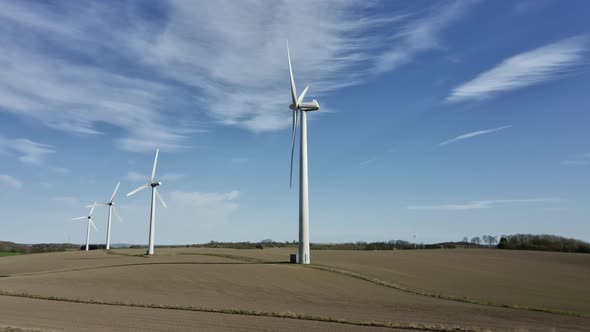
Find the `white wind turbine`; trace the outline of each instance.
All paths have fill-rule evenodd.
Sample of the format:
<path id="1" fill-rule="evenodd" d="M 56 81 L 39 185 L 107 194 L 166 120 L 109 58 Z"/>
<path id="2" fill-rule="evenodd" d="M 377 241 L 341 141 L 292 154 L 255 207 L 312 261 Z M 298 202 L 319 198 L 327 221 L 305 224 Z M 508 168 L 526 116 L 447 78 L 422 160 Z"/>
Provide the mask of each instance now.
<path id="1" fill-rule="evenodd" d="M 299 198 L 299 255 L 298 259 L 300 264 L 310 264 L 309 218 L 308 181 L 307 146 L 307 116 L 306 112 L 319 110 L 319 103 L 315 100 L 305 103 L 303 100 L 308 90 L 309 86 L 305 88 L 299 97 L 297 97 L 296 87 L 293 74 L 288 44 L 287 45 L 290 79 L 292 99 L 292 103 L 289 107 L 293 112 L 292 141 L 291 156 L 290 187 L 292 184 L 292 179 L 293 159 L 296 134 L 299 114 L 301 123 L 300 144 L 300 175 Z"/>
<path id="2" fill-rule="evenodd" d="M 86 244 L 85 250 L 88 251 L 89 249 L 90 229 L 90 225 L 92 225 L 96 231 L 97 230 L 98 230 L 92 220 L 92 215 L 96 206 L 96 201 L 91 207 L 90 213 L 86 216 L 74 218 L 71 220 L 78 220 L 87 219 L 88 221 L 87 227 Z"/>
<path id="3" fill-rule="evenodd" d="M 102 205 L 107 206 L 109 207 L 108 216 L 107 230 L 106 245 L 106 249 L 110 249 L 111 239 L 111 227 L 112 213 L 114 213 L 117 217 L 120 222 L 123 222 L 114 205 L 114 199 L 120 185 L 120 182 L 118 182 L 114 191 L 109 201 L 104 203 L 99 203 L 96 205 Z"/>
<path id="4" fill-rule="evenodd" d="M 149 242 L 149 246 L 147 254 L 152 256 L 154 253 L 154 243 L 155 221 L 155 198 L 157 197 L 164 207 L 167 207 L 156 188 L 157 186 L 161 185 L 161 181 L 154 181 L 159 151 L 159 149 L 157 149 L 153 166 L 151 177 L 149 182 L 143 185 L 138 188 L 127 194 L 128 197 L 136 193 L 149 187 L 152 187 L 151 206 L 150 221 Z"/>

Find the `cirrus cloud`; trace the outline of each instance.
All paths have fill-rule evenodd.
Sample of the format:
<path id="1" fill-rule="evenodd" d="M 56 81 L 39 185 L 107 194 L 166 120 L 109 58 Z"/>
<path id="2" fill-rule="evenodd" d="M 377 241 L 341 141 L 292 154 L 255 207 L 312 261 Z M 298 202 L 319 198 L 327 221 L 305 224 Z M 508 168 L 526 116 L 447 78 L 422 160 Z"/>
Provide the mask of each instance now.
<path id="1" fill-rule="evenodd" d="M 447 103 L 453 103 L 474 100 L 481 100 L 490 98 L 501 93 L 526 87 L 561 78 L 566 74 L 571 72 L 582 63 L 584 54 L 588 48 L 588 38 L 584 36 L 576 36 L 507 58 L 493 68 L 478 75 L 473 79 L 456 87 L 446 99 Z"/>
<path id="2" fill-rule="evenodd" d="M 413 5 L 392 6 L 385 15 L 378 13 L 379 5 L 371 2 L 335 1 L 276 1 L 270 3 L 251 1 L 186 1 L 174 0 L 158 2 L 29 2 L 8 0 L 3 2 L 0 15 L 1 65 L 4 70 L 0 80 L 0 110 L 38 121 L 50 128 L 78 135 L 99 135 L 109 130 L 114 132 L 112 143 L 122 150 L 138 152 L 152 151 L 156 146 L 169 151 L 189 148 L 193 134 L 205 132 L 209 123 L 240 127 L 253 132 L 273 131 L 288 127 L 288 73 L 286 63 L 286 39 L 290 41 L 296 81 L 302 86 L 311 83 L 309 98 L 326 95 L 341 88 L 362 83 L 379 73 L 396 69 L 424 53 L 442 48 L 441 31 L 461 17 L 469 6 L 463 1 L 450 1 L 417 10 Z M 308 25 L 284 17 L 305 17 Z"/>
<path id="3" fill-rule="evenodd" d="M 472 138 L 478 136 L 482 135 L 496 132 L 507 129 L 513 127 L 510 125 L 506 126 L 504 126 L 496 128 L 476 131 L 464 134 L 442 142 L 437 145 L 441 146 L 451 144 L 460 141 Z"/>
<path id="4" fill-rule="evenodd" d="M 548 203 L 561 201 L 561 199 L 553 198 L 531 198 L 527 199 L 503 199 L 489 200 L 473 201 L 465 203 L 457 204 L 428 205 L 407 206 L 407 210 L 420 210 L 443 211 L 457 211 L 481 209 L 486 209 L 498 206 L 523 203 Z"/>
<path id="5" fill-rule="evenodd" d="M 15 189 L 22 189 L 23 186 L 21 182 L 16 178 L 12 176 L 4 174 L 0 174 L 0 183 L 4 184 Z"/>

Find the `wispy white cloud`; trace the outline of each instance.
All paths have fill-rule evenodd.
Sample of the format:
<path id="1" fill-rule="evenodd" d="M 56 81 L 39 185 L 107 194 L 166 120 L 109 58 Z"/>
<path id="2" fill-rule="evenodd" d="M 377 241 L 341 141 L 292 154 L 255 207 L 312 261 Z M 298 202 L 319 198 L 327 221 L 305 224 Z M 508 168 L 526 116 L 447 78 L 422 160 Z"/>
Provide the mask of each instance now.
<path id="1" fill-rule="evenodd" d="M 387 50 L 378 56 L 377 62 L 375 68 L 377 72 L 389 71 L 412 61 L 417 56 L 427 51 L 439 49 L 443 46 L 440 40 L 440 35 L 442 31 L 463 15 L 467 10 L 475 1 L 459 1 L 448 3 L 440 4 L 427 10 L 427 14 L 417 17 L 413 15 L 408 15 L 410 19 L 402 21 L 397 30 L 398 32 L 391 37 L 391 44 Z"/>
<path id="2" fill-rule="evenodd" d="M 562 162 L 563 164 L 568 165 L 590 165 L 590 153 L 583 153 L 579 154 L 573 155 L 567 159 Z"/>
<path id="3" fill-rule="evenodd" d="M 16 154 L 18 159 L 19 160 L 24 163 L 38 165 L 42 164 L 47 156 L 55 153 L 55 151 L 51 145 L 44 144 L 32 141 L 28 139 L 21 138 L 15 139 L 11 139 L 0 136 L 0 153 Z"/>
<path id="4" fill-rule="evenodd" d="M 506 129 L 510 128 L 513 126 L 509 125 L 508 126 L 504 126 L 496 128 L 484 130 L 476 131 L 457 136 L 457 137 L 444 141 L 438 144 L 440 146 L 446 145 L 457 142 L 463 140 L 486 134 L 492 133 Z"/>
<path id="5" fill-rule="evenodd" d="M 148 175 L 133 171 L 129 171 L 127 175 L 127 180 L 134 182 L 138 182 L 145 181 L 149 180 Z"/>
<path id="6" fill-rule="evenodd" d="M 365 6 L 346 1 L 300 2 L 276 1 L 271 7 L 264 3 L 246 2 L 200 2 L 172 1 L 169 13 L 170 21 L 166 29 L 153 39 L 145 40 L 138 46 L 142 51 L 144 61 L 171 78 L 198 89 L 197 103 L 218 123 L 241 127 L 257 132 L 288 128 L 288 73 L 286 63 L 286 39 L 290 42 L 296 81 L 301 89 L 305 84 L 312 82 L 308 97 L 316 97 L 333 90 L 359 82 L 359 70 L 356 66 L 370 62 L 364 49 L 375 47 L 360 36 L 361 31 L 392 20 L 354 14 L 364 12 Z M 310 25 L 282 19 L 291 16 L 306 17 L 306 20 L 323 23 Z"/>
<path id="7" fill-rule="evenodd" d="M 95 68 L 80 66 L 49 58 L 34 56 L 21 50 L 0 53 L 0 63 L 7 64 L 4 77 L 0 81 L 0 107 L 7 111 L 39 120 L 49 127 L 77 134 L 92 135 L 101 133 L 95 128 L 98 123 L 104 123 L 124 129 L 124 136 L 114 139 L 115 144 L 125 150 L 136 151 L 153 150 L 155 145 L 167 150 L 179 149 L 188 131 L 179 124 L 175 129 L 163 115 L 156 112 L 156 105 L 161 102 L 161 96 L 170 95 L 169 88 L 144 80 L 127 78 Z"/>
<path id="8" fill-rule="evenodd" d="M 385 15 L 375 17 L 374 3 L 346 1 L 275 1 L 270 5 L 264 2 L 220 1 L 171 1 L 155 3 L 141 2 L 141 6 L 157 6 L 152 11 L 166 14 L 156 18 L 132 3 L 74 2 L 49 4 L 5 1 L 0 15 L 1 65 L 4 69 L 0 81 L 0 110 L 36 120 L 51 128 L 81 135 L 100 135 L 111 126 L 116 136 L 109 137 L 118 148 L 130 151 L 152 151 L 156 145 L 165 150 L 186 149 L 193 135 L 206 129 L 206 122 L 240 127 L 255 132 L 278 130 L 289 126 L 289 95 L 285 42 L 290 41 L 296 80 L 301 88 L 310 82 L 309 98 L 314 98 L 344 87 L 364 82 L 373 75 L 399 67 L 426 51 L 441 48 L 440 32 L 463 14 L 468 6 L 462 1 L 434 5 L 418 13 L 412 5 L 397 6 Z M 284 17 L 304 17 L 315 24 L 304 24 Z"/>
<path id="9" fill-rule="evenodd" d="M 0 174 L 0 183 L 16 189 L 21 189 L 23 186 L 21 182 L 16 178 L 12 176 L 3 174 Z"/>
<path id="10" fill-rule="evenodd" d="M 371 157 L 371 158 L 364 160 L 360 162 L 360 166 L 364 166 L 369 165 L 374 163 L 378 160 L 377 157 Z"/>
<path id="11" fill-rule="evenodd" d="M 179 114 L 173 110 L 182 107 L 171 95 L 178 96 L 182 88 L 178 87 L 173 91 L 172 86 L 142 72 L 137 63 L 135 52 L 130 46 L 139 32 L 132 29 L 134 25 L 120 18 L 126 13 L 133 20 L 139 19 L 131 5 L 120 3 L 61 3 L 49 4 L 8 1 L 3 3 L 3 9 L 0 15 L 0 37 L 3 51 L 0 55 L 0 63 L 4 69 L 0 82 L 0 111 L 9 112 L 37 120 L 51 128 L 75 134 L 86 135 L 100 134 L 97 124 L 105 124 L 120 129 L 120 136 L 112 138 L 114 144 L 122 149 L 132 151 L 151 151 L 156 145 L 165 150 L 175 150 L 183 147 L 188 134 L 192 132 L 184 123 L 193 124 L 191 113 L 184 112 Z"/>
<path id="12" fill-rule="evenodd" d="M 495 67 L 478 75 L 473 79 L 453 89 L 450 95 L 446 98 L 446 102 L 452 103 L 473 100 L 480 100 L 489 98 L 501 93 L 561 78 L 566 74 L 571 72 L 583 62 L 583 56 L 588 48 L 588 38 L 584 36 L 576 36 L 507 58 Z"/>
<path id="13" fill-rule="evenodd" d="M 469 202 L 471 203 L 457 204 L 453 204 L 431 205 L 427 205 L 407 206 L 408 210 L 462 210 L 479 209 L 487 207 L 485 203 L 479 202 Z"/>
<path id="14" fill-rule="evenodd" d="M 424 205 L 408 206 L 407 208 L 410 210 L 421 210 L 444 211 L 455 211 L 479 209 L 485 209 L 504 205 L 524 203 L 548 203 L 561 201 L 561 199 L 553 198 L 532 198 L 528 199 L 508 199 L 492 200 L 472 201 L 467 203 L 455 204 L 429 205 Z"/>

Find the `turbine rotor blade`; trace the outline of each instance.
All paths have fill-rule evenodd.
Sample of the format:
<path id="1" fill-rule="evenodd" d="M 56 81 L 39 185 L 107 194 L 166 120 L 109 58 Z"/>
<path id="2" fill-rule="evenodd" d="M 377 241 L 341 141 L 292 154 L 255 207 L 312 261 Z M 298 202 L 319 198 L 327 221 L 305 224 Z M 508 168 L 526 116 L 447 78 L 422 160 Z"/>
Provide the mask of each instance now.
<path id="1" fill-rule="evenodd" d="M 123 221 L 119 214 L 118 213 L 115 207 L 113 206 L 112 205 L 112 210 L 117 218 L 122 224 L 123 222 Z"/>
<path id="2" fill-rule="evenodd" d="M 149 187 L 149 184 L 144 184 L 146 185 L 143 185 L 136 189 L 126 195 L 126 196 L 130 196 L 136 193 Z"/>
<path id="3" fill-rule="evenodd" d="M 94 204 L 93 204 L 89 214 L 89 216 L 92 216 L 93 213 L 97 204 L 95 201 Z"/>
<path id="4" fill-rule="evenodd" d="M 156 194 L 156 196 L 161 203 L 166 209 L 167 207 L 167 206 L 165 202 L 163 200 L 159 192 L 155 187 L 154 190 Z"/>
<path id="5" fill-rule="evenodd" d="M 159 149 L 157 149 L 153 166 L 153 170 L 152 171 L 150 183 L 154 181 L 156 170 L 157 163 L 159 151 Z"/>
<path id="6" fill-rule="evenodd" d="M 292 67 L 291 63 L 289 47 L 287 41 L 288 60 L 289 66 L 290 80 L 292 97 L 293 108 L 297 108 L 297 96 L 295 83 L 293 75 Z"/>
<path id="7" fill-rule="evenodd" d="M 96 226 L 93 222 L 91 218 L 89 220 L 90 223 L 97 232 L 98 230 Z"/>
<path id="8" fill-rule="evenodd" d="M 109 201 L 109 202 L 113 202 L 115 196 L 120 185 L 120 182 L 118 182 L 114 191 Z"/>
<path id="9" fill-rule="evenodd" d="M 87 219 L 88 217 L 87 216 L 83 216 L 83 217 L 72 218 L 72 221 L 77 220 Z"/>
<path id="10" fill-rule="evenodd" d="M 107 203 L 96 203 L 96 206 L 107 205 L 109 204 Z M 84 207 L 89 208 L 93 208 L 91 207 L 95 204 L 89 204 L 91 205 L 87 205 Z"/>
<path id="11" fill-rule="evenodd" d="M 307 85 L 304 90 L 299 97 L 297 101 L 297 105 L 298 105 L 303 102 L 303 100 L 308 90 L 309 86 L 310 85 Z"/>
<path id="12" fill-rule="evenodd" d="M 298 120 L 298 111 L 294 109 L 293 114 L 293 121 L 292 140 L 291 155 L 290 176 L 290 188 L 292 188 L 292 173 L 293 167 L 294 151 L 296 135 Z"/>

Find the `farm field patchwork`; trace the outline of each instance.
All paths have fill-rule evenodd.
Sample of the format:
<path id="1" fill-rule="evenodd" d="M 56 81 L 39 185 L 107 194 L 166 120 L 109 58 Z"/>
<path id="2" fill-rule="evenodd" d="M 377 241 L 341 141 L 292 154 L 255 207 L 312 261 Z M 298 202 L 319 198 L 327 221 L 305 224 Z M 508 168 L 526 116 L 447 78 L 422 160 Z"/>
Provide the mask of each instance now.
<path id="1" fill-rule="evenodd" d="M 590 322 L 585 283 L 590 259 L 586 255 L 486 250 L 428 250 L 355 252 L 351 251 L 313 251 L 313 266 L 292 265 L 285 263 L 293 249 L 242 250 L 198 248 L 158 248 L 154 257 L 143 256 L 144 249 L 120 249 L 111 251 L 69 252 L 2 257 L 0 263 L 0 305 L 2 309 L 23 306 L 33 306 L 39 309 L 27 311 L 29 325 L 18 318 L 17 309 L 13 310 L 14 315 L 1 315 L 0 325 L 36 329 L 77 329 L 50 312 L 62 307 L 75 306 L 80 324 L 88 316 L 88 330 L 104 330 L 106 322 L 90 317 L 93 311 L 115 313 L 116 320 L 108 319 L 109 329 L 127 330 L 129 320 L 136 319 L 138 324 L 157 324 L 151 319 L 137 319 L 143 315 L 153 318 L 163 316 L 158 324 L 170 319 L 175 321 L 174 330 L 188 330 L 201 324 L 219 329 L 241 326 L 247 329 L 361 330 L 365 329 L 480 330 L 545 330 L 549 329 L 590 331 Z M 462 301 L 462 296 L 486 305 Z M 554 313 L 530 310 L 543 307 Z M 523 309 L 507 308 L 498 305 L 519 306 Z"/>

